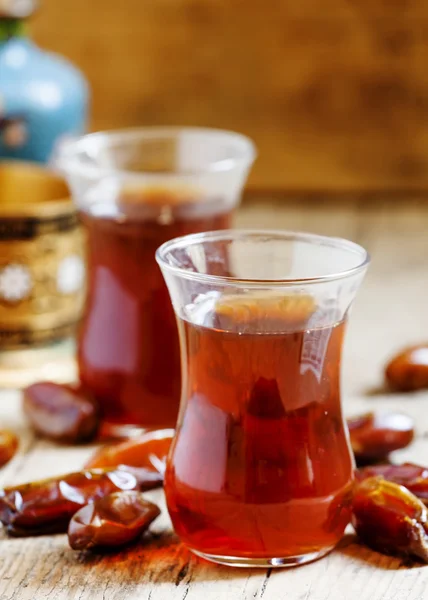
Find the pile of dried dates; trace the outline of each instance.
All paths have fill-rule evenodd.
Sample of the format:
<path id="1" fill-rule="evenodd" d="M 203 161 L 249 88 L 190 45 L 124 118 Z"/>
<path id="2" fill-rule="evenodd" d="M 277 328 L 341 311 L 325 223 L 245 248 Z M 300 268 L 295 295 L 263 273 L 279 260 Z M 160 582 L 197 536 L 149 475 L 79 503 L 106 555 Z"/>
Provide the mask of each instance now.
<path id="1" fill-rule="evenodd" d="M 113 548 L 120 548 L 140 538 L 160 513 L 159 507 L 146 499 L 143 492 L 162 486 L 167 455 L 175 432 L 169 429 L 145 433 L 141 437 L 101 448 L 81 471 L 0 490 L 0 520 L 8 534 L 12 536 L 31 536 L 68 532 L 69 543 L 72 549 L 100 551 Z M 62 385 L 49 382 L 41 382 L 24 389 L 23 408 L 26 416 L 35 433 L 59 443 L 83 443 L 94 439 L 99 431 L 100 414 L 94 398 L 83 387 Z M 18 446 L 18 441 L 14 433 L 0 430 L 0 464 L 6 464 L 14 455 Z"/>
<path id="2" fill-rule="evenodd" d="M 100 551 L 124 546 L 138 540 L 160 513 L 160 509 L 144 497 L 145 491 L 162 486 L 166 459 L 174 434 L 172 429 L 149 432 L 135 438 L 103 447 L 94 454 L 81 471 L 0 490 L 0 521 L 10 536 L 31 536 L 52 533 L 68 533 L 69 543 L 72 549 Z M 350 438 L 357 465 L 352 508 L 352 523 L 361 541 L 373 549 L 387 554 L 406 555 L 428 562 L 428 468 L 413 464 L 394 465 L 389 462 L 389 453 L 408 446 L 414 438 L 414 424 L 410 417 L 401 413 L 378 413 L 371 412 L 348 419 Z M 97 404 L 89 392 L 80 386 L 69 386 L 42 381 L 24 390 L 24 411 L 29 423 L 38 434 L 59 443 L 81 443 L 93 440 L 99 432 L 100 414 Z M 413 390 L 428 386 L 428 346 L 408 349 L 393 359 L 386 369 L 386 381 L 395 390 Z M 0 433 L 0 466 L 6 464 L 18 449 L 18 438 L 11 432 L 3 429 Z"/>

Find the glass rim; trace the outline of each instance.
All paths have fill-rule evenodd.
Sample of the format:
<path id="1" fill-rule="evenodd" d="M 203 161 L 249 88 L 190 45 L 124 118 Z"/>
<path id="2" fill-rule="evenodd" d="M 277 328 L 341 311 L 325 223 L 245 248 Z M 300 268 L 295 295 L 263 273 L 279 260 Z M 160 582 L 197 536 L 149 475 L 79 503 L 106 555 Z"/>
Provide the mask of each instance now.
<path id="1" fill-rule="evenodd" d="M 350 277 L 366 270 L 371 260 L 370 254 L 360 245 L 344 238 L 288 230 L 252 229 L 229 229 L 191 234 L 174 238 L 162 244 L 157 250 L 155 255 L 157 263 L 166 272 L 188 279 L 203 283 L 230 285 L 239 285 L 248 287 L 285 286 L 296 286 L 329 282 Z M 321 245 L 348 251 L 360 255 L 361 260 L 355 267 L 319 276 L 302 278 L 295 277 L 276 279 L 246 278 L 207 274 L 190 271 L 181 266 L 171 265 L 167 259 L 168 253 L 175 249 L 183 248 L 203 242 L 231 241 L 253 237 L 268 238 L 286 241 L 301 241 L 320 246 Z"/>
<path id="2" fill-rule="evenodd" d="M 87 134 L 75 138 L 64 140 L 58 148 L 54 160 L 55 165 L 60 169 L 88 178 L 100 178 L 113 175 L 134 180 L 156 178 L 183 178 L 227 172 L 234 170 L 238 167 L 252 164 L 257 155 L 257 150 L 253 141 L 243 134 L 228 130 L 213 128 L 186 126 L 143 126 L 101 131 Z M 234 142 L 236 146 L 236 157 L 212 161 L 207 167 L 188 171 L 153 171 L 118 169 L 111 167 L 84 164 L 80 155 L 89 151 L 92 145 L 93 150 L 103 145 L 107 146 L 124 140 L 131 143 L 141 139 L 151 140 L 162 139 L 178 135 L 179 134 L 189 134 L 210 135 Z"/>

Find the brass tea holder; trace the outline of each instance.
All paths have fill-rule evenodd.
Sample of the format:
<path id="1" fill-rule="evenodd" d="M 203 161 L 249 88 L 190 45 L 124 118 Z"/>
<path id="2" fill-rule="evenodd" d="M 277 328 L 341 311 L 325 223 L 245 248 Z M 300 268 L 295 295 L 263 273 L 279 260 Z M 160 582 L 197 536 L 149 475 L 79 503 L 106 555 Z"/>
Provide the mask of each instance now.
<path id="1" fill-rule="evenodd" d="M 73 345 L 70 340 L 74 334 L 83 307 L 85 270 L 83 233 L 65 181 L 47 168 L 23 162 L 0 162 L 0 386 L 14 387 L 27 384 L 29 380 L 45 377 L 56 380 L 68 380 L 74 372 Z"/>

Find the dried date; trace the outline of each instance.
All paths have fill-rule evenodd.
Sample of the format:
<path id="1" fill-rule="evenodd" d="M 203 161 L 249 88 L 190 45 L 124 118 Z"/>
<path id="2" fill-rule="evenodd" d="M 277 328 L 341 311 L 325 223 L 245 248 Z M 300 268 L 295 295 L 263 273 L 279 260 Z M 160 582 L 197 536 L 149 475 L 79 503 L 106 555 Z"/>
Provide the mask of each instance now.
<path id="1" fill-rule="evenodd" d="M 357 484 L 354 494 L 352 509 L 352 523 L 360 539 L 371 548 L 386 554 L 415 556 L 423 561 L 428 563 L 428 512 L 424 504 L 414 495 L 404 487 L 386 480 L 380 477 L 372 477 Z"/>
<path id="2" fill-rule="evenodd" d="M 356 480 L 361 481 L 370 477 L 378 476 L 387 480 L 405 487 L 428 506 L 428 468 L 410 463 L 405 463 L 401 465 L 389 465 L 391 464 L 369 466 L 361 468 L 356 471 Z"/>
<path id="3" fill-rule="evenodd" d="M 145 468 L 149 470 L 163 474 L 164 473 L 166 460 L 172 441 L 174 434 L 174 429 L 164 429 L 148 432 L 138 437 L 118 444 L 103 447 L 85 464 L 86 468 L 99 468 L 116 466 L 119 464 Z"/>
<path id="4" fill-rule="evenodd" d="M 145 500 L 142 494 L 136 491 L 124 491 L 111 494 L 97 500 L 93 503 L 85 506 L 72 516 L 68 529 L 68 538 L 71 548 L 77 550 L 101 550 L 125 546 L 138 538 L 160 514 L 160 510 L 157 505 Z"/>
<path id="5" fill-rule="evenodd" d="M 428 388 L 428 344 L 422 344 L 416 346 L 410 347 L 396 355 L 388 364 L 385 370 L 385 378 L 390 388 L 396 391 L 413 391 Z"/>
<path id="6" fill-rule="evenodd" d="M 409 445 L 413 439 L 414 435 L 414 427 L 413 420 L 407 415 L 400 413 L 388 413 L 380 414 L 371 412 L 366 414 L 348 419 L 347 422 L 350 434 L 351 443 L 357 463 L 363 463 L 385 459 L 391 452 L 405 447 Z"/>
<path id="7" fill-rule="evenodd" d="M 58 442 L 73 443 L 79 443 L 88 441 L 94 438 L 99 428 L 100 421 L 98 408 L 94 399 L 88 392 L 81 388 L 58 384 L 51 382 L 40 382 L 25 388 L 23 396 L 23 407 L 25 415 L 36 432 L 43 436 Z"/>
<path id="8" fill-rule="evenodd" d="M 6 464 L 13 458 L 17 451 L 19 444 L 17 436 L 9 430 L 0 430 L 0 468 Z"/>
<path id="9" fill-rule="evenodd" d="M 65 532 L 72 516 L 81 507 L 113 492 L 131 490 L 146 491 L 162 485 L 162 475 L 146 469 L 121 466 L 115 468 L 87 470 L 0 490 L 0 519 L 10 535 L 19 536 L 26 536 Z"/>

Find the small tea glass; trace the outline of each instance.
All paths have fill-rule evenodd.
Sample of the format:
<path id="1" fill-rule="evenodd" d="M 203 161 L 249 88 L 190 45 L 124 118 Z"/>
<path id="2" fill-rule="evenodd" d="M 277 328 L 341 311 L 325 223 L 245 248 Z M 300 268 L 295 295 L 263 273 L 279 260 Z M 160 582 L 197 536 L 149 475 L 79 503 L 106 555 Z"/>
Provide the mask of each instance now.
<path id="1" fill-rule="evenodd" d="M 166 242 L 157 250 L 157 259 L 166 280 L 179 325 L 182 363 L 182 398 L 176 434 L 167 464 L 165 486 L 168 508 L 177 534 L 195 554 L 215 562 L 236 566 L 294 566 L 325 556 L 339 541 L 349 520 L 354 464 L 341 408 L 340 373 L 342 343 L 349 310 L 370 261 L 365 249 L 347 240 L 293 232 L 228 230 L 186 236 Z"/>
<path id="2" fill-rule="evenodd" d="M 232 214 L 239 201 L 242 188 L 255 156 L 254 144 L 247 137 L 233 132 L 209 129 L 170 127 L 150 127 L 93 134 L 63 143 L 58 152 L 56 163 L 66 175 L 87 234 L 88 244 L 88 294 L 78 342 L 79 379 L 98 399 L 104 419 L 103 433 L 118 436 L 152 428 L 174 427 L 178 411 L 181 387 L 179 346 L 176 322 L 164 281 L 155 260 L 155 250 L 166 240 L 182 235 L 230 226 Z"/>

